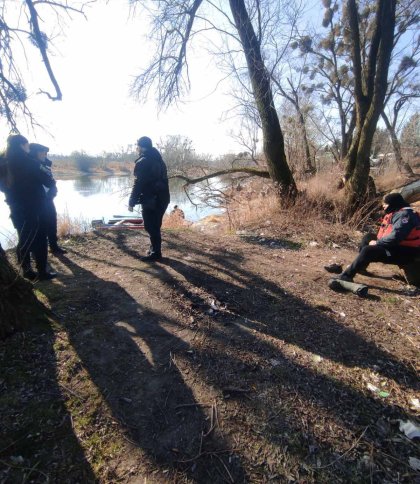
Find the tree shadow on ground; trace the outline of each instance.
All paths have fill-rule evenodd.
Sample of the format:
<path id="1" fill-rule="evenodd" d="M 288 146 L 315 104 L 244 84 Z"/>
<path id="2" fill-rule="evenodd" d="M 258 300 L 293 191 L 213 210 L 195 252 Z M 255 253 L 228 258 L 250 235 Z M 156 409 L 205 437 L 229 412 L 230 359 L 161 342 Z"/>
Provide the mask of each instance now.
<path id="1" fill-rule="evenodd" d="M 414 388 L 418 385 L 417 374 L 404 363 L 377 347 L 374 342 L 366 341 L 362 336 L 291 294 L 287 293 L 277 284 L 243 268 L 243 258 L 238 254 L 227 253 L 223 250 L 214 249 L 210 252 L 205 252 L 198 247 L 188 247 L 188 253 L 196 256 L 196 260 L 185 262 L 179 259 L 166 259 L 162 262 L 178 272 L 187 280 L 199 287 L 203 287 L 208 293 L 232 309 L 233 313 L 242 317 L 244 326 L 281 339 L 288 343 L 297 345 L 303 349 L 349 366 L 370 368 L 379 366 L 381 375 L 394 379 L 402 385 Z M 226 281 L 206 271 L 201 267 L 208 267 L 226 275 L 231 279 Z M 174 235 L 169 242 L 173 249 L 182 252 L 182 245 L 177 246 L 177 239 Z M 208 300 L 203 303 L 208 304 Z"/>
<path id="2" fill-rule="evenodd" d="M 163 264 L 150 265 L 148 273 L 161 283 L 153 288 L 155 297 L 168 299 L 184 318 L 191 316 L 199 322 L 197 328 L 203 336 L 203 343 L 190 346 L 172 334 L 179 322 L 155 314 L 139 303 L 116 283 L 105 281 L 107 294 L 112 295 L 122 304 L 113 317 L 120 322 L 112 325 L 113 332 L 103 338 L 105 345 L 110 341 L 121 340 L 120 358 L 124 360 L 121 370 L 115 372 L 121 378 L 111 385 L 115 387 L 127 371 L 136 373 L 165 372 L 168 346 L 162 349 L 162 340 L 179 345 L 175 356 L 209 387 L 217 389 L 226 401 L 224 430 L 234 421 L 231 438 L 240 444 L 239 462 L 253 466 L 253 480 L 259 475 L 262 481 L 270 475 L 286 479 L 308 476 L 328 482 L 340 478 L 347 482 L 362 482 L 367 471 L 377 483 L 407 471 L 401 460 L 408 456 L 404 442 L 394 443 L 388 419 L 404 418 L 404 412 L 396 406 L 367 396 L 355 387 L 352 378 L 346 379 L 345 366 L 354 371 L 363 368 L 376 371 L 408 388 L 416 388 L 415 373 L 404 364 L 342 324 L 296 297 L 288 294 L 277 284 L 244 267 L 244 257 L 238 253 L 227 253 L 225 249 L 208 250 L 203 243 L 188 247 L 189 263 L 176 259 L 165 259 Z M 156 400 L 155 413 L 148 411 L 149 427 L 142 427 L 151 432 L 161 424 L 162 413 L 158 406 L 173 412 L 180 403 L 173 406 L 170 396 L 178 387 L 170 389 L 165 382 L 163 391 L 149 393 L 149 399 L 137 394 L 151 383 L 140 378 L 140 383 L 132 388 L 120 388 L 135 405 L 134 411 L 126 409 L 119 421 L 127 420 L 131 432 L 142 416 L 136 408 L 151 400 Z M 109 375 L 102 377 L 95 376 L 95 382 L 104 394 L 115 416 L 123 412 L 127 402 L 111 401 Z M 68 265 L 76 277 L 89 282 L 89 294 L 95 294 L 95 284 L 102 288 L 103 281 L 70 261 Z M 75 346 L 82 352 L 92 374 L 101 374 L 89 360 L 91 351 L 78 343 L 80 328 L 68 329 L 73 335 Z M 343 371 L 328 367 L 329 371 L 321 370 L 310 361 L 314 354 L 344 366 Z M 157 462 L 177 466 L 171 453 L 165 448 L 147 452 L 157 456 Z M 183 238 L 171 233 L 170 246 L 177 255 L 185 253 Z M 262 441 L 276 447 L 271 454 L 258 457 L 258 449 L 245 450 L 247 445 L 261 446 Z M 188 396 L 180 402 L 194 402 L 178 368 L 175 372 L 175 381 L 180 380 L 180 392 Z M 355 461 L 353 451 L 357 447 L 357 451 L 371 453 L 370 467 Z M 154 338 L 155 329 L 143 322 L 157 317 L 163 327 L 161 338 Z M 102 293 L 98 310 L 105 318 L 109 317 L 107 296 Z M 162 361 L 162 367 L 143 362 L 133 368 L 133 360 L 138 361 L 149 352 L 152 361 Z M 398 460 L 392 471 L 382 468 L 385 455 Z M 244 475 L 242 467 L 240 473 L 227 459 L 224 463 L 240 482 Z M 294 473 L 288 475 L 287 455 L 295 455 Z M 193 462 L 205 467 L 213 463 L 205 454 Z M 133 437 L 140 448 L 148 445 L 149 439 Z M 292 346 L 296 346 L 309 354 L 296 356 Z M 120 237 L 120 250 L 132 244 Z M 210 313 L 211 305 L 216 303 L 219 309 Z M 204 427 L 198 423 L 194 435 Z M 145 346 L 132 341 L 139 337 Z M 351 443 L 351 436 L 357 436 L 357 443 Z M 189 476 L 196 476 L 192 465 Z M 203 422 L 203 413 L 196 418 Z M 163 439 L 155 445 L 161 447 Z M 121 322 L 126 332 L 121 332 Z M 89 305 L 91 300 L 80 303 Z M 67 288 L 72 284 L 69 277 Z"/>
<path id="3" fill-rule="evenodd" d="M 183 329 L 178 323 L 158 310 L 153 310 L 146 304 L 141 304 L 116 282 L 103 280 L 65 256 L 60 261 L 70 270 L 71 275 L 60 275 L 60 281 L 64 287 L 56 294 L 49 288 L 45 287 L 45 295 L 49 298 L 53 310 L 60 313 L 70 341 L 92 381 L 101 393 L 114 419 L 120 423 L 132 449 L 139 449 L 144 457 L 140 472 L 146 476 L 153 473 L 153 478 L 165 483 L 183 476 L 198 482 L 224 482 L 229 479 L 226 468 L 237 483 L 246 480 L 240 460 L 224 440 L 222 435 L 209 431 L 209 417 L 197 400 L 174 362 L 178 353 L 189 350 L 189 343 L 176 335 Z M 73 301 L 70 312 L 63 300 L 65 296 Z M 84 296 L 80 297 L 80 280 L 85 287 Z M 156 475 L 156 464 L 159 470 Z"/>
<path id="4" fill-rule="evenodd" d="M 212 296 L 222 302 L 228 291 L 237 300 L 250 301 L 250 305 L 258 306 L 257 312 L 248 305 L 240 310 L 246 317 L 222 311 L 217 315 L 207 334 L 208 338 L 219 341 L 219 354 L 215 350 L 202 361 L 198 358 L 203 378 L 222 389 L 234 380 L 241 382 L 243 387 L 255 389 L 253 401 L 243 400 L 244 413 L 261 416 L 260 422 L 265 424 L 266 437 L 272 439 L 273 443 L 281 443 L 300 456 L 301 460 L 318 467 L 315 463 L 318 457 L 329 460 L 328 467 L 334 460 L 334 444 L 328 445 L 328 435 L 323 441 L 309 429 L 326 421 L 325 412 L 329 412 L 331 417 L 340 426 L 364 436 L 365 449 L 374 449 L 378 465 L 388 455 L 408 457 L 408 447 L 403 445 L 397 451 L 393 444 L 384 441 L 384 437 L 390 437 L 392 432 L 387 419 L 395 420 L 408 417 L 398 406 L 368 397 L 346 381 L 346 375 L 327 375 L 318 372 L 311 360 L 302 362 L 282 352 L 282 341 L 350 367 L 363 367 L 382 374 L 400 383 L 403 387 L 417 389 L 419 385 L 413 370 L 352 331 L 293 297 L 283 295 L 282 308 L 289 307 L 287 314 L 276 319 L 277 308 L 260 315 L 261 305 L 276 306 L 274 296 L 280 297 L 271 284 L 254 276 L 253 296 L 245 289 L 225 282 L 221 283 L 214 277 L 179 261 L 166 259 L 165 264 L 180 274 L 182 279 L 202 288 L 207 298 L 201 301 L 201 307 L 208 306 Z M 269 395 L 280 402 L 289 400 L 290 392 L 294 393 L 309 406 L 316 405 L 320 410 L 319 421 L 314 420 L 307 428 L 298 424 L 306 420 L 292 411 L 288 405 L 279 405 L 280 411 L 273 416 L 273 408 L 269 408 L 259 401 L 258 394 L 272 401 Z M 254 353 L 257 364 L 235 363 L 222 351 L 225 345 L 240 354 Z M 334 464 L 334 469 L 347 479 L 355 480 L 354 467 L 348 467 L 354 459 L 350 456 Z M 193 305 L 197 306 L 197 294 L 192 294 L 176 279 L 166 282 L 179 293 L 191 298 Z M 390 475 L 378 467 L 371 471 L 378 480 Z M 269 289 L 270 295 L 257 289 L 259 282 Z M 290 442 L 290 433 L 294 435 L 301 433 L 303 438 Z M 255 331 L 270 338 L 266 341 L 255 335 Z M 310 448 L 316 449 L 315 455 L 310 456 Z M 215 372 L 218 376 L 216 382 L 213 376 Z M 270 362 L 276 362 L 272 368 Z"/>
<path id="5" fill-rule="evenodd" d="M 91 483 L 96 482 L 95 475 L 73 430 L 70 415 L 66 407 L 64 395 L 67 391 L 58 382 L 56 352 L 57 338 L 48 323 L 28 331 L 15 334 L 4 341 L 0 342 L 0 389 L 0 410 L 2 423 L 0 427 L 0 482 L 76 482 Z"/>

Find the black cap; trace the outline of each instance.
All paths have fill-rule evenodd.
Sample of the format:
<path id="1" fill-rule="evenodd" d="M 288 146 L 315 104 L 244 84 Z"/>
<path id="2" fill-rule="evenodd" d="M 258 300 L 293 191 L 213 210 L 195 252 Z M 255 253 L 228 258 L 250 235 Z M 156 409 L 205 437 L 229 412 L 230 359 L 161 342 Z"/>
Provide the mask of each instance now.
<path id="1" fill-rule="evenodd" d="M 388 213 L 401 209 L 401 208 L 409 206 L 408 202 L 404 199 L 400 193 L 390 193 L 386 195 L 385 195 L 383 199 L 384 203 L 388 204 L 388 208 L 386 210 L 387 214 Z"/>
<path id="2" fill-rule="evenodd" d="M 152 140 L 148 137 L 146 136 L 142 136 L 144 137 L 139 138 L 137 142 L 137 145 L 140 147 L 148 149 L 152 148 L 153 144 L 152 145 Z"/>
<path id="3" fill-rule="evenodd" d="M 31 143 L 29 144 L 30 152 L 31 154 L 35 154 L 41 152 L 49 152 L 49 148 L 43 145 L 36 143 Z"/>

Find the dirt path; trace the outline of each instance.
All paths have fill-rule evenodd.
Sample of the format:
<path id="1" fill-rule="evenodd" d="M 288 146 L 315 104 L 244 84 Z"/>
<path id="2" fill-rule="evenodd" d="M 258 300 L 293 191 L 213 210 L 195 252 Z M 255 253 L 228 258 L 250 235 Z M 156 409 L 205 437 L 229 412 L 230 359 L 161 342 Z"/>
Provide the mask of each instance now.
<path id="1" fill-rule="evenodd" d="M 35 459 L 30 444 L 24 449 L 12 443 L 1 456 L 5 480 L 29 473 L 34 482 L 43 482 L 46 475 L 54 482 L 208 482 L 413 482 L 417 473 L 409 466 L 409 457 L 419 457 L 419 444 L 406 438 L 398 429 L 398 419 L 416 419 L 420 413 L 412 399 L 419 398 L 418 387 L 419 299 L 406 293 L 403 284 L 391 278 L 396 268 L 372 267 L 375 273 L 384 277 L 369 280 L 372 295 L 366 299 L 333 293 L 326 287 L 327 275 L 321 267 L 330 260 L 350 261 L 354 254 L 348 250 L 313 247 L 298 240 L 288 241 L 275 238 L 222 236 L 183 231 L 165 233 L 165 260 L 151 265 L 138 260 L 148 243 L 143 233 L 103 232 L 70 242 L 68 256 L 52 262 L 61 275 L 56 282 L 36 285 L 41 296 L 61 322 L 50 336 L 35 334 L 27 339 L 47 377 L 43 394 L 59 391 L 61 397 L 35 398 L 39 406 L 56 408 L 60 418 L 41 417 L 39 447 L 44 448 Z M 7 371 L 4 379 L 9 395 L 22 389 L 24 377 L 9 381 Z M 27 432 L 25 406 L 19 407 L 22 414 L 19 436 Z M 55 448 L 66 448 L 67 461 L 61 462 Z M 376 393 L 368 388 L 368 383 L 378 388 Z M 45 434 L 53 440 L 45 445 Z M 4 358 L 11 354 L 2 348 Z M 14 344 L 23 343 L 18 335 Z M 58 431 L 57 421 L 64 421 Z"/>

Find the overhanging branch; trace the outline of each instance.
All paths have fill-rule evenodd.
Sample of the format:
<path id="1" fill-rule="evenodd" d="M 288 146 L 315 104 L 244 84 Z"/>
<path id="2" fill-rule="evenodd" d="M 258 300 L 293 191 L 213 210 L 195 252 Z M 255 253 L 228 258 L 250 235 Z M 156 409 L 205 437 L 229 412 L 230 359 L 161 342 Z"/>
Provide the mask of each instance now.
<path id="1" fill-rule="evenodd" d="M 260 170 L 253 168 L 241 167 L 243 168 L 234 168 L 217 171 L 200 177 L 194 178 L 190 178 L 184 175 L 179 174 L 170 176 L 169 178 L 173 179 L 177 178 L 185 181 L 185 185 L 183 186 L 188 186 L 194 184 L 202 182 L 209 179 L 225 175 L 237 173 L 245 173 L 251 176 L 256 176 L 268 179 L 270 178 L 269 172 L 264 170 Z"/>
<path id="2" fill-rule="evenodd" d="M 38 15 L 32 0 L 26 0 L 27 5 L 29 10 L 33 33 L 36 44 L 40 52 L 45 66 L 52 84 L 53 84 L 55 91 L 55 95 L 51 95 L 50 93 L 41 90 L 40 92 L 47 95 L 50 99 L 54 101 L 58 100 L 62 100 L 62 93 L 51 66 L 48 55 L 46 45 L 41 32 L 38 21 Z"/>

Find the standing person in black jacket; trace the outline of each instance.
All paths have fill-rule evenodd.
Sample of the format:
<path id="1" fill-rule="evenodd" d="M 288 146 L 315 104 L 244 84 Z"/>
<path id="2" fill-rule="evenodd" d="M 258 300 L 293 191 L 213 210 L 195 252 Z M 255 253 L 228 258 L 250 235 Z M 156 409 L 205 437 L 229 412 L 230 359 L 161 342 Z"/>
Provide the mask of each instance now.
<path id="1" fill-rule="evenodd" d="M 30 152 L 30 156 L 41 163 L 41 166 L 45 168 L 50 174 L 53 184 L 51 187 L 44 186 L 46 194 L 46 211 L 47 235 L 50 251 L 55 255 L 61 255 L 67 253 L 67 251 L 58 245 L 57 230 L 57 214 L 54 202 L 54 199 L 57 194 L 57 187 L 52 172 L 52 162 L 47 157 L 49 150 L 49 148 L 40 144 L 34 143 L 29 143 Z"/>
<path id="2" fill-rule="evenodd" d="M 154 261 L 162 259 L 161 246 L 161 228 L 163 216 L 170 201 L 169 187 L 166 166 L 158 150 L 153 147 L 151 138 L 146 137 L 142 137 L 137 141 L 137 146 L 139 157 L 136 161 L 134 172 L 135 179 L 130 198 L 128 210 L 132 212 L 135 205 L 142 204 L 142 214 L 145 228 L 149 235 L 151 244 L 147 255 L 141 259 L 147 261 Z"/>
<path id="3" fill-rule="evenodd" d="M 22 269 L 24 277 L 30 280 L 48 280 L 54 278 L 56 274 L 47 270 L 47 255 L 48 249 L 47 244 L 45 207 L 46 197 L 44 186 L 51 187 L 53 183 L 53 179 L 47 171 L 42 168 L 41 164 L 29 156 L 29 142 L 23 135 L 10 135 L 7 140 L 7 147 L 4 157 L 7 169 L 4 191 L 6 195 L 6 201 L 10 208 L 12 222 L 18 233 L 17 257 Z M 30 257 L 31 251 L 34 256 L 38 274 L 32 270 Z"/>

